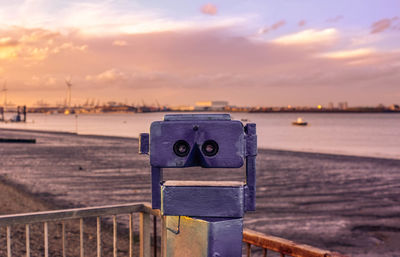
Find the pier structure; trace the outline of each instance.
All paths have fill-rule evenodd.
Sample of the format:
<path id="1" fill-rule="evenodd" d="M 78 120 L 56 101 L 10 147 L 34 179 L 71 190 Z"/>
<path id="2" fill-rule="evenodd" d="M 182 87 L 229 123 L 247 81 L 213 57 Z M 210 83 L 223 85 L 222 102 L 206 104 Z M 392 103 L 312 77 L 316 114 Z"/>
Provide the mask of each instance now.
<path id="1" fill-rule="evenodd" d="M 27 110 L 26 106 L 18 106 L 17 109 L 17 115 L 15 116 L 14 117 L 12 121 L 17 122 L 26 122 L 26 116 Z"/>
<path id="2" fill-rule="evenodd" d="M 0 107 L 0 121 L 4 121 L 5 120 L 4 117 L 4 108 L 2 107 Z"/>
<path id="3" fill-rule="evenodd" d="M 17 106 L 17 108 L 13 110 L 16 111 L 16 114 L 10 118 L 11 119 L 6 120 L 5 115 L 5 111 L 3 107 L 0 107 L 0 121 L 5 122 L 26 122 L 27 114 L 27 108 L 24 104 L 24 106 Z M 8 111 L 10 111 L 9 109 Z"/>

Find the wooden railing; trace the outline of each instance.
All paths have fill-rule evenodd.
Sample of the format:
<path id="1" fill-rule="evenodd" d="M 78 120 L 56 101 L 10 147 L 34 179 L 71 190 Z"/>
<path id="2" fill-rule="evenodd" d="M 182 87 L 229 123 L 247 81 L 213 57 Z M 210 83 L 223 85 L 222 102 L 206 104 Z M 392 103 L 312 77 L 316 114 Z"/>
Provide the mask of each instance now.
<path id="1" fill-rule="evenodd" d="M 129 250 L 127 256 L 134 257 L 134 225 L 133 218 L 135 213 L 139 213 L 139 251 L 139 257 L 157 257 L 158 253 L 157 236 L 157 220 L 160 216 L 160 211 L 152 209 L 150 205 L 146 203 L 131 203 L 127 204 L 95 207 L 70 209 L 0 216 L 0 227 L 6 227 L 6 247 L 7 257 L 12 257 L 13 255 L 11 231 L 13 227 L 23 225 L 25 226 L 25 252 L 27 257 L 31 256 L 30 227 L 33 224 L 43 223 L 43 256 L 49 257 L 49 222 L 61 223 L 61 256 L 66 257 L 67 244 L 66 233 L 67 230 L 65 222 L 69 220 L 79 220 L 79 256 L 85 257 L 84 223 L 87 218 L 96 218 L 96 249 L 97 257 L 102 257 L 102 218 L 107 217 L 112 217 L 112 256 L 117 257 L 118 253 L 117 240 L 118 230 L 117 216 L 128 215 Z M 282 256 L 287 255 L 298 257 L 337 256 L 341 255 L 309 246 L 297 244 L 291 241 L 244 229 L 243 242 L 247 243 L 247 256 L 251 256 L 252 246 L 260 247 L 263 251 L 263 255 L 266 256 L 267 250 L 277 252 Z M 151 231 L 151 216 L 153 216 L 153 231 Z M 161 242 L 161 253 L 165 245 Z M 151 235 L 153 240 L 153 248 L 151 248 Z"/>

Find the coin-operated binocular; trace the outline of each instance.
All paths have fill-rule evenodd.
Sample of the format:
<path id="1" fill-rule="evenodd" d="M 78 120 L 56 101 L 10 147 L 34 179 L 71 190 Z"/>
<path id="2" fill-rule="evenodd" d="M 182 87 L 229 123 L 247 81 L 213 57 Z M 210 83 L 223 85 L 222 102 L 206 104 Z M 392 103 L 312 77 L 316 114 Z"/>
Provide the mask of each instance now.
<path id="1" fill-rule="evenodd" d="M 150 135 L 146 133 L 140 134 L 139 152 L 143 154 L 150 154 L 152 185 L 152 208 L 161 210 L 164 220 L 163 228 L 166 233 L 166 248 L 164 252 L 164 257 L 237 257 L 242 256 L 243 218 L 245 211 L 255 211 L 255 160 L 257 153 L 257 147 L 256 124 L 243 125 L 240 121 L 232 120 L 229 114 L 182 114 L 180 115 L 165 115 L 164 121 L 156 121 L 151 124 Z M 197 166 L 204 168 L 239 168 L 246 164 L 246 182 L 220 181 L 163 181 L 162 168 L 181 168 Z"/>

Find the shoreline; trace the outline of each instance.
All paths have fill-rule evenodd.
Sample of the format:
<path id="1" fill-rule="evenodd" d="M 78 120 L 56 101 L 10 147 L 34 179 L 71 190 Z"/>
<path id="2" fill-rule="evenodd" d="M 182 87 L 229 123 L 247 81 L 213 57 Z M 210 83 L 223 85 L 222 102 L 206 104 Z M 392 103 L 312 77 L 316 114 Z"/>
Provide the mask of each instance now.
<path id="1" fill-rule="evenodd" d="M 67 135 L 87 137 L 103 139 L 119 139 L 134 140 L 139 141 L 138 137 L 115 136 L 111 135 L 91 134 L 83 134 L 72 132 L 65 131 L 43 130 L 26 129 L 10 128 L 0 128 L 0 131 L 20 132 L 35 133 L 48 134 L 63 135 Z M 374 159 L 390 160 L 395 161 L 400 161 L 400 157 L 398 158 L 393 157 L 377 156 L 360 155 L 341 153 L 320 152 L 316 151 L 307 151 L 286 149 L 272 148 L 267 148 L 258 148 L 258 152 L 264 151 L 287 152 L 302 154 L 310 154 L 330 156 L 345 157 L 353 158 Z"/>
<path id="2" fill-rule="evenodd" d="M 400 113 L 399 111 L 394 111 L 368 112 L 357 112 L 348 110 L 338 111 L 324 111 L 318 110 L 314 112 L 310 111 L 303 111 L 299 110 L 295 111 L 291 110 L 292 111 L 275 111 L 259 112 L 237 111 L 226 110 L 222 111 L 215 110 L 199 111 L 192 110 L 184 111 L 173 110 L 171 111 L 163 111 L 141 112 L 127 112 L 123 111 L 105 112 L 86 112 L 71 114 L 66 114 L 69 115 L 95 115 L 112 114 L 110 115 L 117 114 L 115 115 L 122 114 L 135 114 L 137 115 L 153 113 L 172 114 L 200 113 L 223 113 L 221 114 L 228 113 L 232 114 L 239 113 L 259 113 L 263 114 L 288 113 L 312 113 L 331 114 L 335 114 L 339 113 L 350 114 L 376 114 L 396 114 Z M 67 115 L 63 113 L 30 112 L 28 110 L 26 114 L 35 114 L 54 115 Z M 13 111 L 8 110 L 3 113 L 8 115 L 15 114 L 17 110 Z"/>

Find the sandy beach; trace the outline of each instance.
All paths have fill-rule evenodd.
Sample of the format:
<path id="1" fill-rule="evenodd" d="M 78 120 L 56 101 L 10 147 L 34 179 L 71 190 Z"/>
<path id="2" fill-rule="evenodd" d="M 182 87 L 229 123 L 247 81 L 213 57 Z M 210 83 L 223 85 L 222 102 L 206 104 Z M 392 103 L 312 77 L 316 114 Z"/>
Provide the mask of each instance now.
<path id="1" fill-rule="evenodd" d="M 400 160 L 282 151 L 267 149 L 260 149 L 257 159 L 257 211 L 246 215 L 245 220 L 245 227 L 310 245 L 355 256 L 400 256 Z M 5 214 L 49 209 L 91 206 L 142 201 L 150 202 L 150 174 L 148 157 L 137 155 L 138 143 L 136 139 L 116 137 L 84 136 L 66 133 L 55 133 L 9 130 L 0 130 L 0 137 L 13 138 L 36 138 L 37 144 L 0 144 L 0 190 L 2 197 L 0 213 Z M 166 172 L 166 179 L 193 180 L 244 180 L 244 169 L 235 170 L 195 169 L 182 170 L 169 168 Z M 0 227 L 0 234 L 5 232 Z M 4 199 L 15 199 L 8 202 Z"/>

